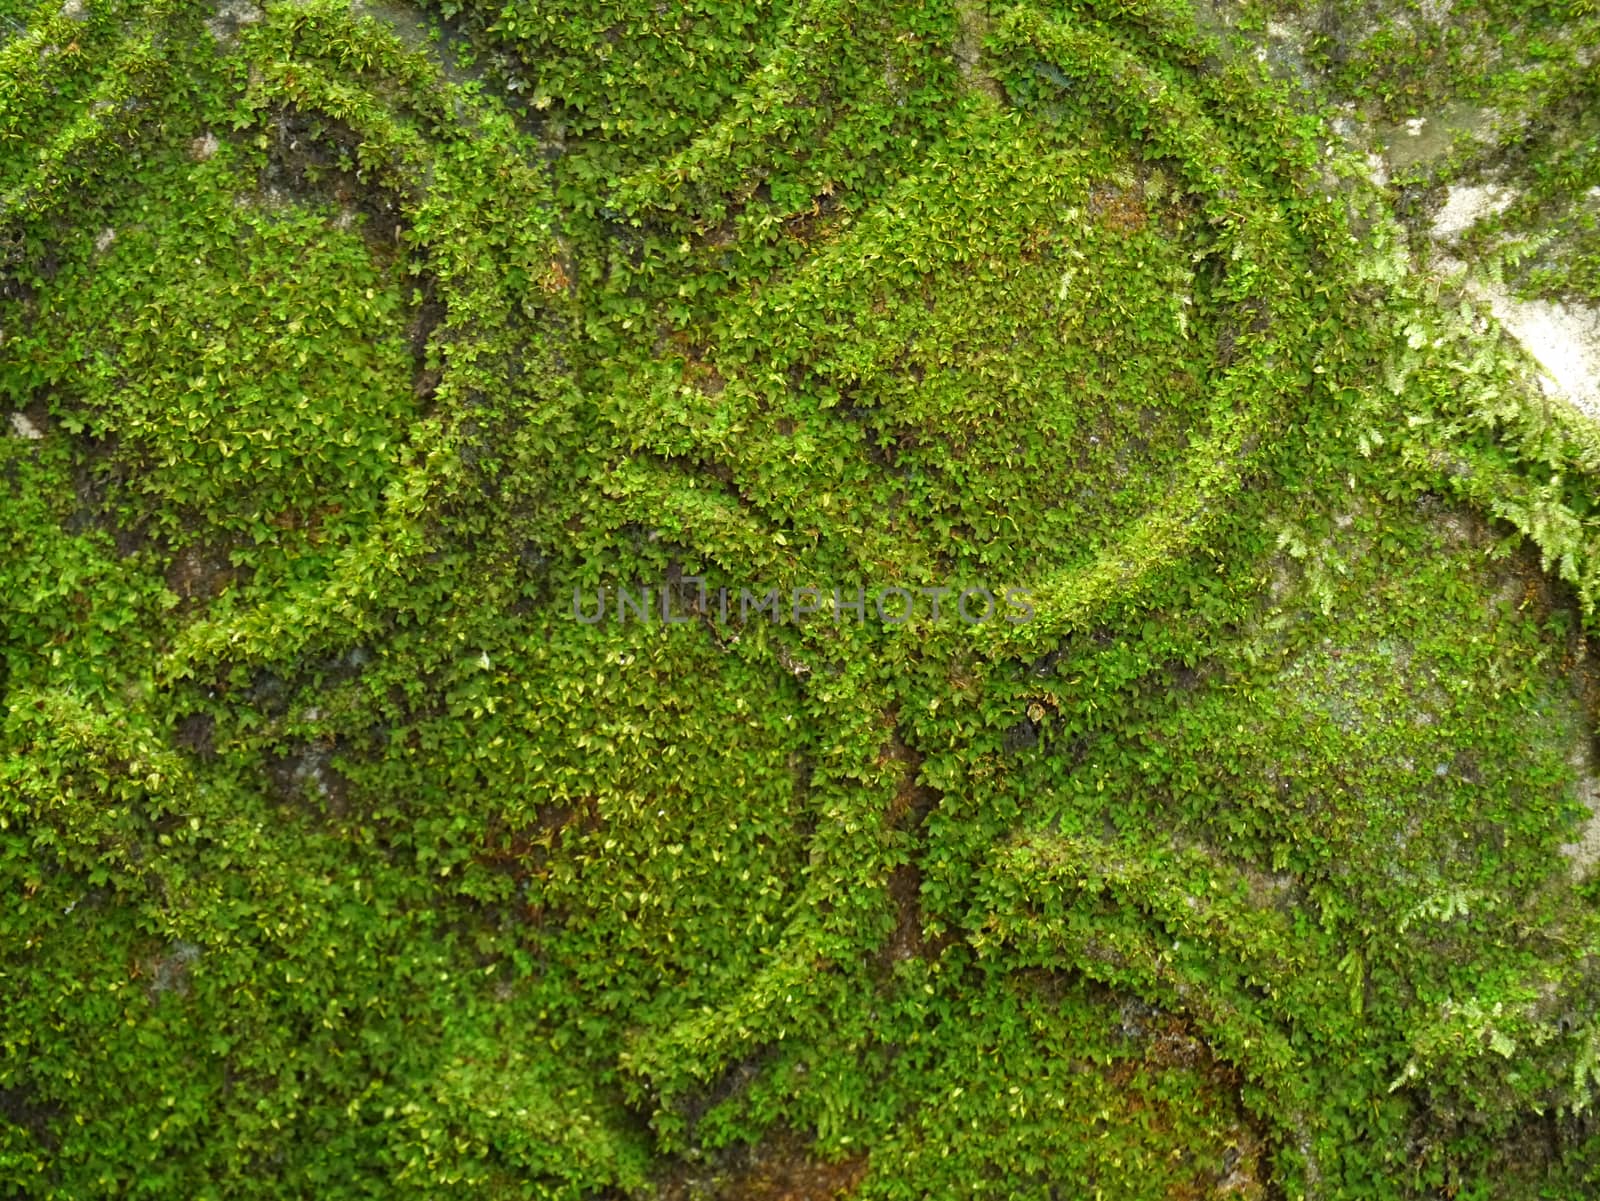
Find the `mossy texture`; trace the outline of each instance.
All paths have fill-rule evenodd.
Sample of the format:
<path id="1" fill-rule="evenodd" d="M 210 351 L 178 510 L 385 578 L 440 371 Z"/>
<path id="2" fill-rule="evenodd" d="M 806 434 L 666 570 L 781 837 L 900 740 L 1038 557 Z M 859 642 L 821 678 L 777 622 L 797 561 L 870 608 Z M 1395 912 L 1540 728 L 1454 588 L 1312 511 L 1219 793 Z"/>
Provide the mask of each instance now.
<path id="1" fill-rule="evenodd" d="M 1309 19 L 1287 5 L 1196 11 L 1184 3 L 709 3 L 0 0 L 0 514 L 0 1194 L 45 1198 L 1582 1198 L 1600 1187 L 1597 764 L 1600 430 L 1537 392 L 1525 360 L 1414 264 L 1418 206 L 1442 185 L 1504 169 L 1534 182 L 1477 244 L 1534 293 L 1593 299 L 1593 7 L 1464 2 L 1414 62 L 1393 11 L 1347 53 L 1256 54 L 1266 23 Z M 1516 93 L 1552 114 L 1545 137 L 1459 148 L 1382 188 L 1331 124 L 1349 101 L 1375 121 L 1512 94 L 1511 66 Z M 1027 619 L 967 620 L 966 597 L 1011 589 Z M 885 588 L 916 601 L 907 623 L 874 607 Z M 1496 58 L 1483 40 L 1502 27 L 1525 35 Z"/>

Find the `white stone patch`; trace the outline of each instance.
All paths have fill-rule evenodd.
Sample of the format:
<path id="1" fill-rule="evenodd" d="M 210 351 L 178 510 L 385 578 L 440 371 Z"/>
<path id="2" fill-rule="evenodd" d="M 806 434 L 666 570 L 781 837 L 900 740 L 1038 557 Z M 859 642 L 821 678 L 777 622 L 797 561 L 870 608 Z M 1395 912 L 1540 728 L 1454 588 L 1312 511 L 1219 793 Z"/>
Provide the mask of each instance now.
<path id="1" fill-rule="evenodd" d="M 203 135 L 192 140 L 190 144 L 190 156 L 196 161 L 206 161 L 213 157 L 219 148 L 219 142 L 213 133 L 208 131 Z"/>
<path id="2" fill-rule="evenodd" d="M 1434 217 L 1432 233 L 1436 239 L 1447 239 L 1459 236 L 1482 218 L 1498 214 L 1506 209 L 1516 198 L 1515 190 L 1492 185 L 1450 187 L 1446 202 Z"/>
<path id="3" fill-rule="evenodd" d="M 1383 155 L 1376 153 L 1367 153 L 1366 162 L 1374 183 L 1380 187 L 1387 186 L 1389 178 L 1387 162 Z"/>
<path id="4" fill-rule="evenodd" d="M 10 424 L 15 435 L 22 438 L 32 440 L 38 440 L 44 438 L 44 433 L 24 414 L 20 412 L 12 412 L 10 416 Z"/>
<path id="5" fill-rule="evenodd" d="M 259 22 L 264 15 L 261 9 L 249 0 L 219 0 L 216 16 L 207 20 L 205 24 L 215 40 L 222 45 L 231 44 L 241 27 Z"/>
<path id="6" fill-rule="evenodd" d="M 106 252 L 116 240 L 116 234 L 114 229 L 107 227 L 97 237 L 94 244 L 97 252 L 102 254 Z"/>
<path id="7" fill-rule="evenodd" d="M 1600 310 L 1590 306 L 1518 298 L 1505 286 L 1474 277 L 1461 261 L 1444 252 L 1436 260 L 1438 267 L 1449 274 L 1464 273 L 1461 283 L 1467 296 L 1488 306 L 1496 322 L 1521 344 L 1542 370 L 1541 384 L 1546 394 L 1566 401 L 1590 417 L 1600 421 Z M 1436 243 L 1447 243 L 1484 217 L 1501 212 L 1516 199 L 1516 191 L 1491 185 L 1451 188 L 1446 203 L 1435 216 L 1431 232 Z"/>
<path id="8" fill-rule="evenodd" d="M 1478 283 L 1470 288 L 1488 302 L 1497 321 L 1522 344 L 1545 371 L 1546 391 L 1565 399 L 1594 419 L 1600 420 L 1600 313 L 1591 307 L 1515 298 L 1505 288 Z"/>
<path id="9" fill-rule="evenodd" d="M 1586 745 L 1581 744 L 1574 747 L 1568 758 L 1569 764 L 1579 773 L 1578 798 L 1592 814 L 1578 834 L 1578 840 L 1561 848 L 1562 852 L 1569 860 L 1574 875 L 1582 881 L 1600 859 L 1600 779 L 1593 774 L 1594 763 Z"/>

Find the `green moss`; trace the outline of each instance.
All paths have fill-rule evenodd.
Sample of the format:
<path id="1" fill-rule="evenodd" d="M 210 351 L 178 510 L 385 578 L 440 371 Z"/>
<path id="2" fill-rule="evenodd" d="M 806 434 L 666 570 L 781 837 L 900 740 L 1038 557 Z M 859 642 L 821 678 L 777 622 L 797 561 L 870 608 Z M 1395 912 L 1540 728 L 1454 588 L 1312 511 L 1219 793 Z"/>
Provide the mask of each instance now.
<path id="1" fill-rule="evenodd" d="M 1596 689 L 1588 655 L 1600 585 L 1594 428 L 1539 404 L 1514 362 L 1405 269 L 1402 227 L 1328 135 L 1305 89 L 1276 81 L 1221 21 L 1177 6 L 595 6 L 110 3 L 0 5 L 0 399 L 19 416 L 0 446 L 0 889 L 1 1190 L 34 1197 L 778 1195 L 804 1176 L 856 1196 L 1578 1196 L 1593 1177 L 1595 883 L 1586 873 Z M 1380 29 L 1323 84 L 1392 108 L 1501 94 L 1512 60 L 1473 58 L 1502 7 L 1460 9 L 1430 42 Z M 1516 8 L 1528 101 L 1568 96 L 1567 135 L 1523 147 L 1520 170 L 1549 181 L 1504 226 L 1562 209 L 1590 182 L 1575 46 L 1593 13 Z M 833 589 L 1025 587 L 1032 621 L 912 621 L 830 613 Z M 615 620 L 616 591 L 701 575 L 713 591 L 684 624 Z M 829 600 L 809 621 L 737 617 L 737 592 L 815 588 Z M 439 44 L 476 58 L 468 72 L 428 57 Z"/>

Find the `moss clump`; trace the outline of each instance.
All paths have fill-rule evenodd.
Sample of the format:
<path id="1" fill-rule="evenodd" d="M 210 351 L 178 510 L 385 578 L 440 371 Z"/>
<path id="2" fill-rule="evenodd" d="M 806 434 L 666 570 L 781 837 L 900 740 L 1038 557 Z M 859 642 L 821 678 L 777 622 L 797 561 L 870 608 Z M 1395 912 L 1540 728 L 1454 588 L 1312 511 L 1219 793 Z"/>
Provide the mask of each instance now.
<path id="1" fill-rule="evenodd" d="M 0 735 L 0 923 L 0 1181 L 20 1196 L 774 1196 L 804 1188 L 859 1196 L 1579 1196 L 1597 1175 L 1593 840 L 1595 430 L 1534 401 L 1515 362 L 1406 270 L 1401 226 L 1298 89 L 1275 81 L 1241 39 L 1179 6 L 705 6 L 226 4 L 0 3 L 0 394 L 17 417 L 0 445 L 4 720 Z M 969 622 L 950 611 L 961 589 L 1023 590 L 1030 620 Z M 857 589 L 914 594 L 912 622 L 834 608 Z M 583 611 L 647 587 L 649 620 Z M 766 614 L 738 612 L 740 589 L 779 597 Z"/>

